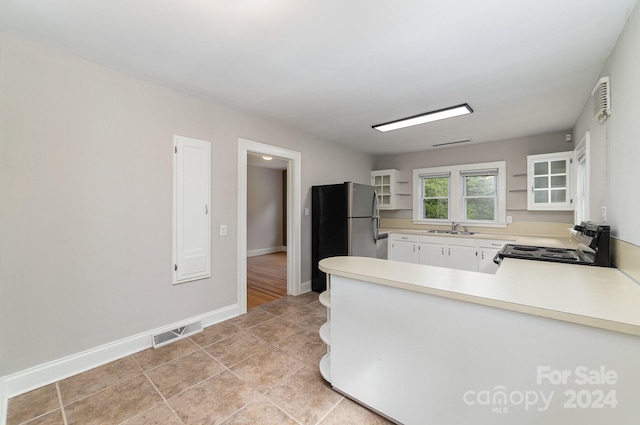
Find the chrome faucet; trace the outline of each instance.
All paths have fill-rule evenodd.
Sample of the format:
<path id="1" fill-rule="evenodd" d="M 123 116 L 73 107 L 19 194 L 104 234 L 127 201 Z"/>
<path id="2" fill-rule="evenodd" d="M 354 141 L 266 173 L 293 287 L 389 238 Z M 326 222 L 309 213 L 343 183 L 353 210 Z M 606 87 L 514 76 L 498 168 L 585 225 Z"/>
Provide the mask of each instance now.
<path id="1" fill-rule="evenodd" d="M 460 224 L 458 223 L 452 222 L 451 230 L 452 232 L 456 230 L 456 227 Z"/>

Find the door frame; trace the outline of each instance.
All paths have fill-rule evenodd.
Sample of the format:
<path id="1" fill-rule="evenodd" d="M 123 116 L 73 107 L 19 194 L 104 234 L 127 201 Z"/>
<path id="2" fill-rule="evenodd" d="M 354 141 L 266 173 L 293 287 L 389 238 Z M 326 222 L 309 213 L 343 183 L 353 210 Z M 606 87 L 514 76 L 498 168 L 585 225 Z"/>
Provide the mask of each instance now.
<path id="1" fill-rule="evenodd" d="M 287 295 L 300 295 L 301 291 L 301 201 L 301 153 L 294 151 L 245 139 L 238 138 L 238 151 L 237 232 L 237 290 L 239 314 L 247 313 L 247 262 L 246 258 L 247 250 L 247 157 L 249 153 L 276 157 L 287 161 L 287 280 Z"/>

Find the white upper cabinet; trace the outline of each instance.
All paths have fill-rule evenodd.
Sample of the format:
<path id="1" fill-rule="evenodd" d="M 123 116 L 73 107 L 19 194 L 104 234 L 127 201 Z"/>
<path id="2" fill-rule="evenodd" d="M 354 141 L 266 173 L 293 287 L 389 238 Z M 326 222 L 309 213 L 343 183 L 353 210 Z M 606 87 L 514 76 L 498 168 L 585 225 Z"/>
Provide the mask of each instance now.
<path id="1" fill-rule="evenodd" d="M 408 180 L 402 180 L 398 170 L 392 169 L 378 170 L 371 172 L 371 185 L 375 187 L 378 200 L 378 205 L 379 209 L 389 210 L 404 209 L 412 209 L 411 194 L 411 188 Z"/>
<path id="2" fill-rule="evenodd" d="M 573 210 L 573 206 L 571 176 L 571 168 L 573 164 L 573 158 L 574 154 L 571 150 L 570 152 L 565 152 L 527 156 L 528 164 L 527 172 L 528 190 L 528 210 Z"/>

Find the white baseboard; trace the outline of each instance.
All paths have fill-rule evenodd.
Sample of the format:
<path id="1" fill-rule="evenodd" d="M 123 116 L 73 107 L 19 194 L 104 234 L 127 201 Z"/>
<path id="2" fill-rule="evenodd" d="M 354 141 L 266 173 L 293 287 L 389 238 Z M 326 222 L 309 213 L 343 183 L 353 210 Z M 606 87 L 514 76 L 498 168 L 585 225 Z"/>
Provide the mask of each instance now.
<path id="1" fill-rule="evenodd" d="M 311 291 L 311 281 L 309 280 L 310 281 L 301 282 L 301 294 L 303 294 Z"/>
<path id="2" fill-rule="evenodd" d="M 280 252 L 287 252 L 287 247 L 285 246 L 281 246 L 279 247 L 275 247 L 265 248 L 247 251 L 247 257 L 251 257 L 269 254 Z"/>
<path id="3" fill-rule="evenodd" d="M 91 349 L 49 362 L 6 376 L 0 377 L 0 410 L 0 424 L 6 423 L 6 408 L 8 399 L 46 385 L 50 384 L 132 354 L 152 347 L 152 335 L 173 329 L 194 321 L 201 320 L 203 327 L 215 324 L 239 315 L 239 306 L 235 304 L 178 322 L 102 345 Z"/>

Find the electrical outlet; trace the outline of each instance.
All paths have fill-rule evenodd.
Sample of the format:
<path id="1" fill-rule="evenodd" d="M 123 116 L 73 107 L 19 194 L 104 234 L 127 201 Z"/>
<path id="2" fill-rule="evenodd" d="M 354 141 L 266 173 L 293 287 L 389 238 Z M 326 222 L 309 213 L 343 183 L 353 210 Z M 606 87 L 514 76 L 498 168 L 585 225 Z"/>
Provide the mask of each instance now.
<path id="1" fill-rule="evenodd" d="M 512 216 L 506 216 L 506 220 L 507 224 L 511 224 L 513 221 Z"/>
<path id="2" fill-rule="evenodd" d="M 607 218 L 607 211 L 606 206 L 602 206 L 601 209 L 601 221 L 606 222 Z"/>
<path id="3" fill-rule="evenodd" d="M 227 234 L 227 225 L 220 225 L 219 235 L 222 236 L 226 236 Z"/>

